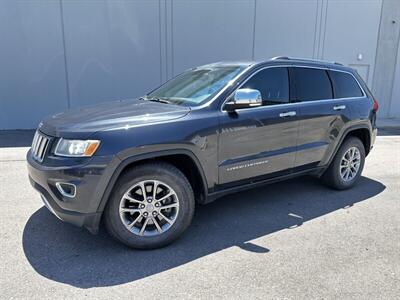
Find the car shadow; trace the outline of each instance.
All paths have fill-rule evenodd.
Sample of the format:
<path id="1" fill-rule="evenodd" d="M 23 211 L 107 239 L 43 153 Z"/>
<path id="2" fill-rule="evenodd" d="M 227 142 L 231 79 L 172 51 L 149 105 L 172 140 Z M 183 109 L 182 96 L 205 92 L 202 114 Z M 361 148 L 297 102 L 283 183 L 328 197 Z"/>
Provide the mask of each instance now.
<path id="1" fill-rule="evenodd" d="M 350 209 L 356 203 L 369 199 L 383 191 L 386 187 L 381 183 L 363 176 L 355 188 L 345 191 L 335 191 L 322 186 L 316 179 L 309 176 L 269 185 L 259 188 L 226 196 L 205 206 L 198 206 L 192 224 L 183 237 L 167 247 L 161 249 L 144 251 L 130 249 L 113 240 L 103 229 L 99 235 L 91 235 L 86 230 L 61 222 L 44 207 L 35 212 L 28 221 L 23 231 L 23 249 L 28 261 L 39 274 L 49 279 L 82 288 L 118 285 L 136 280 L 177 267 L 218 251 L 234 246 L 240 247 L 244 251 L 250 251 L 262 256 L 279 249 L 269 249 L 253 244 L 251 240 L 285 229 L 295 229 L 310 220 L 340 209 Z"/>

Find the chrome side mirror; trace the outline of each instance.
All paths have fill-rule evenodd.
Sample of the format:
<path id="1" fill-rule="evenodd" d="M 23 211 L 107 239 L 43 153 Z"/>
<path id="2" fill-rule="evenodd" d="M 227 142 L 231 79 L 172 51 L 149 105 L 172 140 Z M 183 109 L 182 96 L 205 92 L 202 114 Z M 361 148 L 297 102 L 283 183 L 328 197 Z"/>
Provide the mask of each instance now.
<path id="1" fill-rule="evenodd" d="M 254 107 L 255 106 L 261 106 L 262 104 L 262 99 L 260 91 L 255 89 L 249 89 L 245 88 L 247 89 L 239 89 L 235 91 L 234 95 L 233 100 L 226 103 L 225 106 L 225 110 L 229 112 L 232 112 L 237 109 Z"/>

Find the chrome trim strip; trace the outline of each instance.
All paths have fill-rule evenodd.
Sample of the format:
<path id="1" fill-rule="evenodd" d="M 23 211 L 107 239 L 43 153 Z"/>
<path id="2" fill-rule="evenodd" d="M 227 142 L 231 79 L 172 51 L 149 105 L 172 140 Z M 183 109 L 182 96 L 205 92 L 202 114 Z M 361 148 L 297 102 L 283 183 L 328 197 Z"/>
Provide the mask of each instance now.
<path id="1" fill-rule="evenodd" d="M 279 60 L 277 59 L 284 60 L 294 60 L 292 61 L 298 60 L 296 61 L 311 62 L 322 63 L 326 64 L 326 63 L 343 66 L 343 64 L 333 61 L 322 60 L 305 58 L 298 57 L 284 56 L 275 56 L 277 57 L 273 57 L 269 60 Z"/>
<path id="2" fill-rule="evenodd" d="M 42 200 L 45 205 L 51 213 L 55 215 L 58 219 L 62 220 L 61 217 L 60 218 L 51 206 L 48 201 L 43 194 L 40 194 Z"/>
<path id="3" fill-rule="evenodd" d="M 251 161 L 263 159 L 274 156 L 282 155 L 295 152 L 296 151 L 302 151 L 308 149 L 321 147 L 329 145 L 327 142 L 318 141 L 295 146 L 293 146 L 275 150 L 271 150 L 262 152 L 255 154 L 228 159 L 222 162 L 217 166 L 220 167 L 234 165 L 240 163 L 250 162 Z"/>
<path id="4" fill-rule="evenodd" d="M 70 198 L 74 198 L 76 195 L 76 191 L 77 189 L 75 184 L 62 182 L 56 182 L 56 184 L 55 184 L 59 192 L 64 196 Z M 62 188 L 61 184 L 73 186 L 74 190 L 74 193 L 72 194 L 70 194 L 64 191 L 63 186 Z"/>
<path id="5" fill-rule="evenodd" d="M 270 60 L 273 60 L 284 59 L 288 60 L 290 58 L 287 56 L 274 56 L 276 57 L 271 57 Z"/>
<path id="6" fill-rule="evenodd" d="M 281 113 L 278 115 L 281 117 L 291 117 L 296 115 L 297 114 L 296 111 L 291 111 L 287 112 Z"/>
<path id="7" fill-rule="evenodd" d="M 31 147 L 33 153 L 34 147 L 35 147 L 38 136 L 38 132 L 36 131 L 33 139 Z"/>
<path id="8" fill-rule="evenodd" d="M 269 68 L 275 68 L 279 67 L 284 68 L 294 67 L 307 68 L 317 69 L 329 71 L 340 72 L 350 74 L 354 78 L 363 94 L 361 97 L 333 98 L 335 99 L 324 99 L 312 101 L 296 102 L 291 102 L 273 105 L 265 106 L 261 106 L 250 108 L 246 108 L 240 109 L 240 111 L 250 109 L 257 109 L 269 107 L 276 107 L 296 104 L 317 103 L 323 101 L 332 101 L 352 99 L 367 98 L 366 94 L 364 90 L 359 82 L 355 76 L 350 72 L 342 70 L 332 69 L 328 67 L 317 67 L 304 65 L 298 64 L 300 65 L 283 65 L 267 66 L 262 68 L 258 70 L 252 74 L 229 95 L 222 104 L 220 108 L 220 112 L 227 112 L 223 108 L 225 104 L 232 96 L 236 90 L 241 88 L 244 84 L 259 72 Z"/>
<path id="9" fill-rule="evenodd" d="M 338 106 L 334 106 L 333 109 L 336 110 L 342 110 L 346 109 L 346 106 L 344 105 L 340 105 Z"/>
<path id="10" fill-rule="evenodd" d="M 37 133 L 36 131 L 35 136 L 32 146 L 32 151 L 34 155 L 36 152 L 36 150 L 38 142 L 39 136 L 38 131 Z"/>
<path id="11" fill-rule="evenodd" d="M 46 139 L 42 137 L 38 152 L 38 157 L 40 161 L 42 161 L 44 156 L 44 150 L 47 145 L 47 139 Z"/>
<path id="12" fill-rule="evenodd" d="M 34 159 L 40 162 L 42 162 L 45 156 L 48 146 L 50 142 L 50 138 L 42 134 L 38 131 L 36 131 L 35 134 L 32 144 L 31 149 L 32 155 Z"/>
<path id="13" fill-rule="evenodd" d="M 268 105 L 255 107 L 247 108 L 243 108 L 238 111 L 244 111 L 250 109 L 254 110 L 257 109 L 257 110 L 262 109 L 269 109 L 279 107 L 286 108 L 284 107 L 289 107 L 293 105 L 310 105 L 313 103 L 322 103 L 330 101 L 331 102 L 334 100 L 342 101 L 356 99 L 367 98 L 365 97 L 353 97 L 349 98 L 345 98 L 329 99 L 318 100 L 312 101 L 298 102 L 282 103 L 284 104 Z M 221 109 L 222 114 L 223 113 L 227 113 L 227 111 Z"/>

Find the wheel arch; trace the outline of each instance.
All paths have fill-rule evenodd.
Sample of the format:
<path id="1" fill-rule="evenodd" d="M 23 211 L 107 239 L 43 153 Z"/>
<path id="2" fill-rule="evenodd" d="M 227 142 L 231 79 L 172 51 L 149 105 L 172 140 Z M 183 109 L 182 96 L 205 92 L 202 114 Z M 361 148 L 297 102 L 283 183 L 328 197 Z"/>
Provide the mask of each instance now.
<path id="1" fill-rule="evenodd" d="M 360 138 L 360 139 L 364 145 L 366 157 L 367 156 L 370 150 L 371 142 L 371 128 L 366 124 L 360 124 L 356 125 L 353 125 L 349 127 L 345 130 L 341 136 L 339 141 L 336 146 L 331 156 L 327 165 L 329 166 L 334 158 L 339 149 L 343 143 L 348 137 L 353 136 Z"/>
<path id="2" fill-rule="evenodd" d="M 178 168 L 187 178 L 191 184 L 195 194 L 195 198 L 198 203 L 206 203 L 207 194 L 207 183 L 202 166 L 197 158 L 190 150 L 182 149 L 175 150 L 167 150 L 155 152 L 129 157 L 123 160 L 118 166 L 111 177 L 110 181 L 108 183 L 97 210 L 99 212 L 103 212 L 113 189 L 119 177 L 128 170 L 137 165 L 157 161 L 163 161 L 171 164 Z"/>
<path id="3" fill-rule="evenodd" d="M 348 132 L 344 140 L 345 140 L 351 136 L 359 138 L 363 144 L 364 145 L 365 153 L 366 157 L 369 154 L 371 145 L 371 136 L 369 131 L 368 128 L 364 127 L 360 127 L 362 128 L 357 128 L 352 130 Z"/>

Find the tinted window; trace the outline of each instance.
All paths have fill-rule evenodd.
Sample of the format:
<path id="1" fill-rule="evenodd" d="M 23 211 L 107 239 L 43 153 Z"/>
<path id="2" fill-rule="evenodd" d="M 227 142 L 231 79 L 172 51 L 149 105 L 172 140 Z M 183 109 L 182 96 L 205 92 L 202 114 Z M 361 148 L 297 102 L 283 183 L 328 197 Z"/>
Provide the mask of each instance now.
<path id="1" fill-rule="evenodd" d="M 358 84 L 352 75 L 346 73 L 334 71 L 329 71 L 330 76 L 333 83 L 334 89 L 335 98 L 361 97 L 363 94 Z"/>
<path id="2" fill-rule="evenodd" d="M 332 87 L 328 75 L 326 71 L 321 69 L 305 68 L 299 68 L 295 67 L 297 68 L 292 68 L 295 77 L 296 93 L 296 98 L 301 101 L 309 101 L 327 99 L 332 99 Z"/>
<path id="3" fill-rule="evenodd" d="M 246 82 L 241 88 L 248 88 L 255 89 L 259 90 L 262 96 L 264 106 L 265 105 L 270 105 L 280 103 L 285 103 L 289 102 L 289 85 L 288 72 L 287 68 L 273 67 L 275 68 L 268 68 L 257 73 Z"/>

